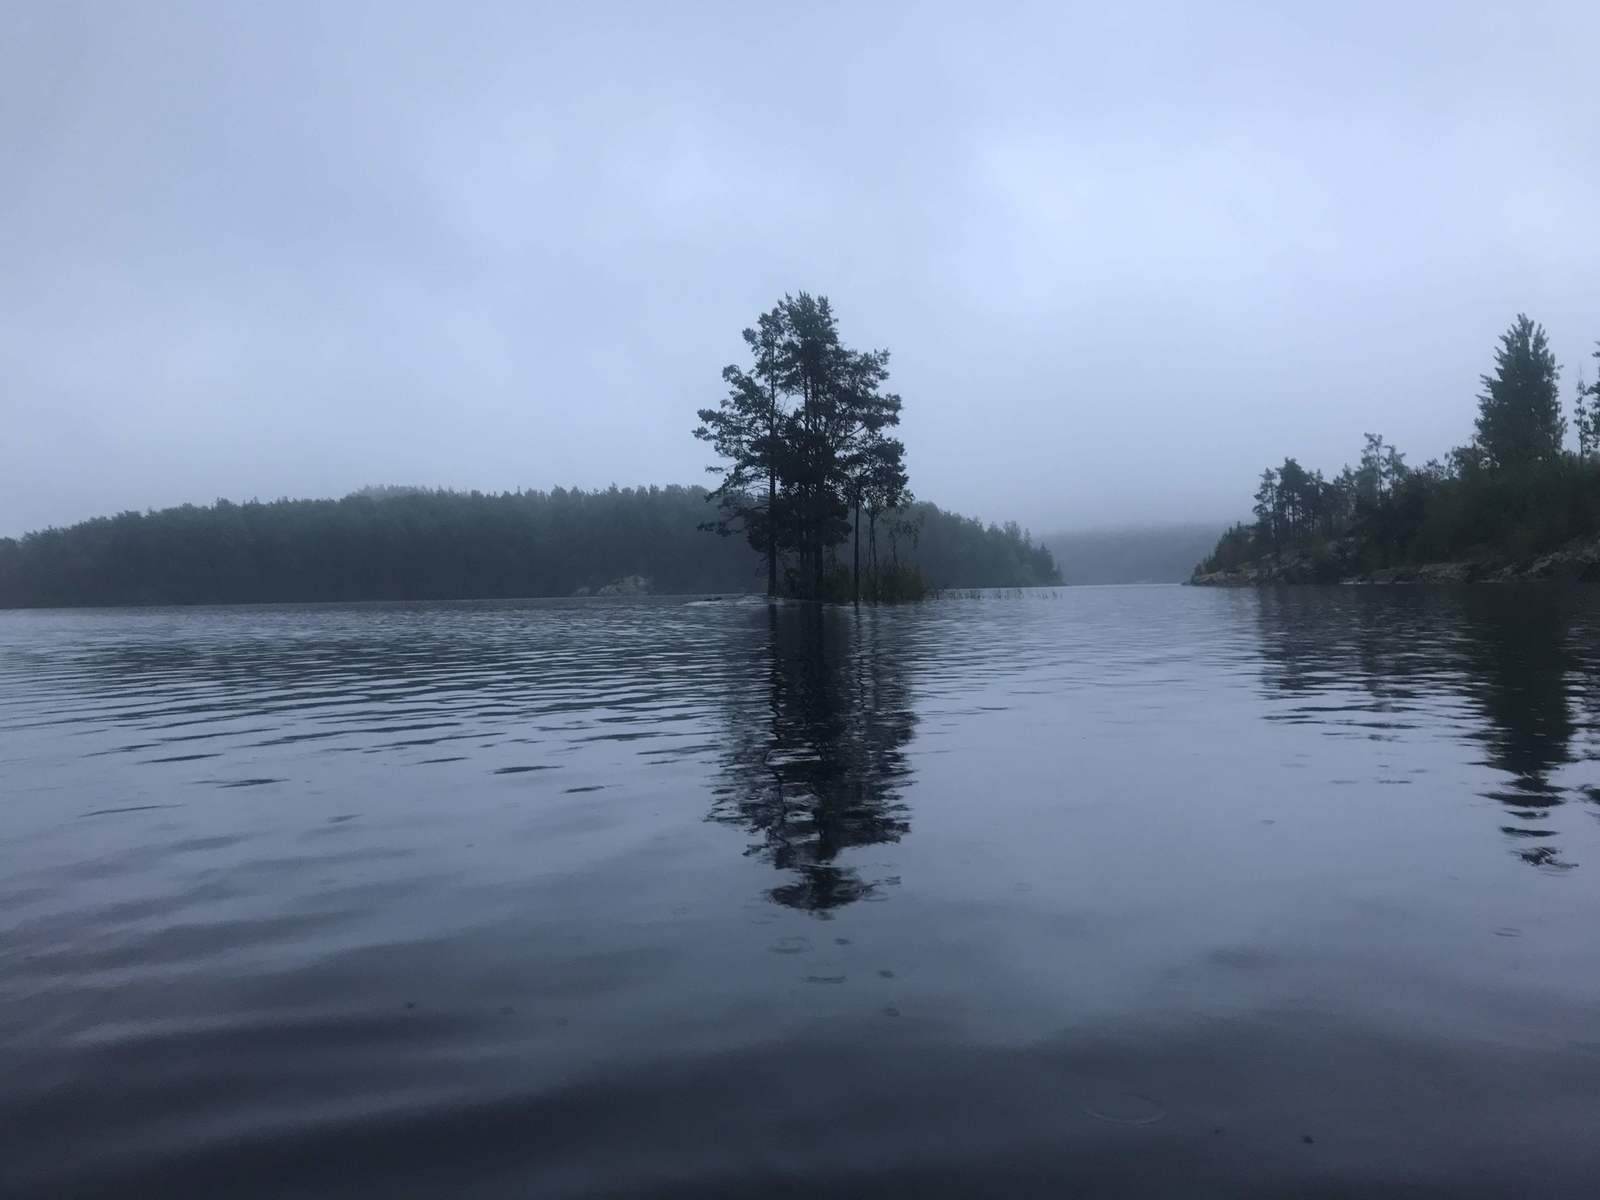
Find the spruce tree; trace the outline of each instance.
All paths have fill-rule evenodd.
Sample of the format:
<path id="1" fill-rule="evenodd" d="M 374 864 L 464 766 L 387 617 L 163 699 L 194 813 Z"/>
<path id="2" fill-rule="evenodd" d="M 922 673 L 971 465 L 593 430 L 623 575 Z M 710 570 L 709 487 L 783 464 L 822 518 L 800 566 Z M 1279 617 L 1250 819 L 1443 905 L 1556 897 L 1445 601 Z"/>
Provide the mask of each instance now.
<path id="1" fill-rule="evenodd" d="M 1502 336 L 1500 348 L 1496 350 L 1494 374 L 1481 376 L 1484 390 L 1479 397 L 1477 439 L 1493 468 L 1512 469 L 1555 460 L 1561 453 L 1565 427 L 1558 391 L 1559 370 L 1543 327 L 1521 313 Z"/>

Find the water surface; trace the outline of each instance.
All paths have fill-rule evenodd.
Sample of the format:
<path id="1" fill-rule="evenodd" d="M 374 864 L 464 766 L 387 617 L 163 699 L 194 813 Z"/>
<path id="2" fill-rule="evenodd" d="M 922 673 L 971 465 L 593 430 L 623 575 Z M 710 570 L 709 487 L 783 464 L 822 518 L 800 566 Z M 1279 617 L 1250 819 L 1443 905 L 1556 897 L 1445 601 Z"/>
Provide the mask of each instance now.
<path id="1" fill-rule="evenodd" d="M 1593 591 L 1097 588 L 973 596 L 863 612 L 685 600 L 0 613 L 0 1191 L 9 1196 L 1170 1195 L 1591 1195 L 1600 1161 L 1600 599 Z"/>

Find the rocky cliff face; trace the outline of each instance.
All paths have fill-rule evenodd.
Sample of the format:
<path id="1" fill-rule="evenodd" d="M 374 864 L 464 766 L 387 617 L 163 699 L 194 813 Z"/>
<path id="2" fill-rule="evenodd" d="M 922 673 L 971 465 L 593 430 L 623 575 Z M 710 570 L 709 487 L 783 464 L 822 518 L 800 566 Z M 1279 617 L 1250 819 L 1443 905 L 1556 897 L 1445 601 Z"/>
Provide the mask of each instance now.
<path id="1" fill-rule="evenodd" d="M 1566 582 L 1600 582 L 1600 539 L 1588 538 L 1573 542 L 1555 551 L 1531 559 L 1517 560 L 1489 555 L 1465 561 L 1418 564 L 1367 571 L 1359 568 L 1356 540 L 1344 539 L 1314 550 L 1297 549 L 1242 565 L 1236 570 L 1194 574 L 1189 583 L 1198 586 L 1265 586 L 1295 584 L 1452 584 L 1482 582 L 1553 581 Z"/>

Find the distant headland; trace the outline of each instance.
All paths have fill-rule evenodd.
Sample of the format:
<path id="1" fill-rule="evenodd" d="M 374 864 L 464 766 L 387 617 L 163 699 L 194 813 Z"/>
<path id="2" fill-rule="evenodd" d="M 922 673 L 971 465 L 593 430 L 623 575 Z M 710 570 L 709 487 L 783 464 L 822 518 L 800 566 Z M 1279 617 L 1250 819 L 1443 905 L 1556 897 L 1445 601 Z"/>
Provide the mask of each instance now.
<path id="1" fill-rule="evenodd" d="M 1543 327 L 1521 313 L 1500 339 L 1491 373 L 1483 375 L 1474 435 L 1445 458 L 1414 467 L 1379 434 L 1367 434 L 1359 465 L 1330 478 L 1302 467 L 1293 457 L 1263 472 L 1255 495 L 1254 522 L 1233 525 L 1195 570 L 1190 582 L 1214 587 L 1309 583 L 1447 583 L 1531 580 L 1600 581 L 1600 381 L 1587 385 L 1580 376 L 1573 395 L 1571 427 L 1577 446 L 1567 447 L 1568 424 L 1559 396 L 1559 371 Z"/>

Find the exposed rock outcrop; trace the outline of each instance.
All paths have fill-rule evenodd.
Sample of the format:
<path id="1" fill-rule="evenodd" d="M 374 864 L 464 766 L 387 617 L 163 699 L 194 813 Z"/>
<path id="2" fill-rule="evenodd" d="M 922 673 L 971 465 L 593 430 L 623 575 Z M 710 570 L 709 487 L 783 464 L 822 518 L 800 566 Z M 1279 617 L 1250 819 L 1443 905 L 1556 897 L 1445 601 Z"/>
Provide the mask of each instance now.
<path id="1" fill-rule="evenodd" d="M 598 596 L 634 596 L 651 594 L 651 579 L 638 575 L 629 575 L 604 585 L 596 589 L 594 594 Z"/>
<path id="2" fill-rule="evenodd" d="M 1193 575 L 1189 583 L 1206 586 L 1261 586 L 1281 584 L 1338 583 L 1355 572 L 1357 560 L 1357 547 L 1354 539 L 1342 539 L 1313 549 L 1299 548 L 1246 563 L 1234 569 Z"/>

